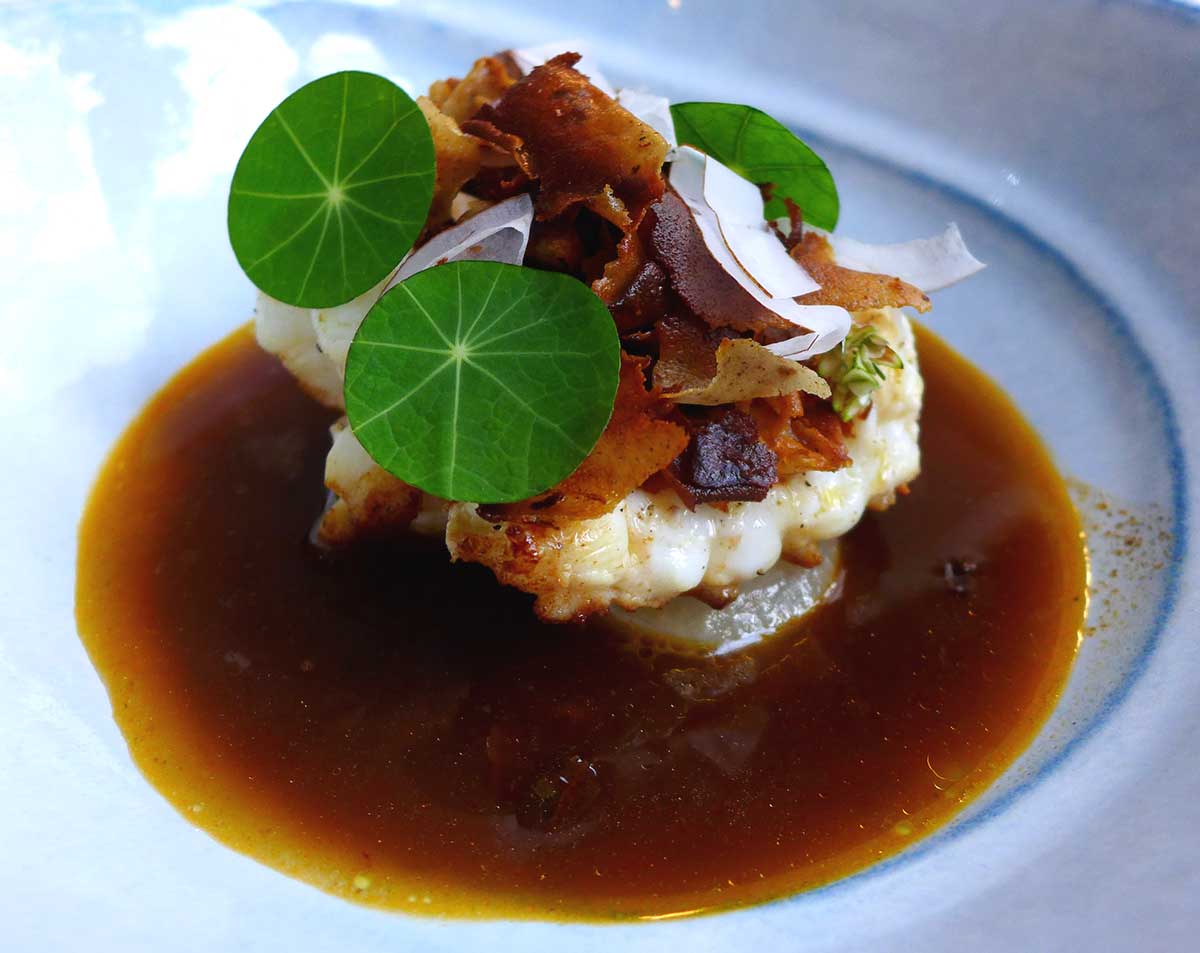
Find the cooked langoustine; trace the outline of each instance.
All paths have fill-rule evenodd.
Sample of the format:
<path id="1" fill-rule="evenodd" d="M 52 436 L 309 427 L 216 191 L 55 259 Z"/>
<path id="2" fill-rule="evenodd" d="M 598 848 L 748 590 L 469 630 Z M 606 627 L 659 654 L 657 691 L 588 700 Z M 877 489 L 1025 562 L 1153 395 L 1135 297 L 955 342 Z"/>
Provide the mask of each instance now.
<path id="1" fill-rule="evenodd" d="M 634 490 L 603 516 L 559 523 L 500 522 L 484 519 L 475 503 L 441 501 L 405 484 L 379 467 L 359 444 L 343 417 L 334 423 L 325 479 L 333 497 L 318 527 L 319 538 L 332 545 L 405 531 L 444 536 L 451 557 L 488 565 L 500 581 L 536 595 L 536 612 L 559 622 L 616 606 L 628 609 L 662 606 L 683 592 L 725 590 L 765 573 L 780 559 L 808 561 L 816 543 L 841 536 L 855 526 L 867 508 L 885 509 L 919 472 L 919 419 L 923 389 L 910 322 L 898 309 L 883 309 L 855 314 L 881 331 L 905 362 L 875 393 L 871 410 L 856 422 L 845 444 L 852 463 L 838 470 L 799 472 L 774 485 L 762 501 L 731 502 L 724 508 L 702 504 L 690 510 L 671 487 Z M 316 327 L 329 313 L 309 312 L 260 299 L 257 322 L 260 344 L 281 355 L 309 393 L 336 409 L 342 402 L 335 347 L 326 339 L 330 352 L 322 352 Z M 363 315 L 373 300 L 369 294 L 358 305 Z M 276 349 L 282 340 L 291 345 L 286 352 Z"/>
<path id="2" fill-rule="evenodd" d="M 539 616 L 559 622 L 610 609 L 659 607 L 685 592 L 717 600 L 785 560 L 803 565 L 820 558 L 816 545 L 847 533 L 869 508 L 889 507 L 920 470 L 918 431 L 923 388 L 911 325 L 899 306 L 927 310 L 926 292 L 978 268 L 951 226 L 937 250 L 961 263 L 952 278 L 931 271 L 915 286 L 878 265 L 912 258 L 910 246 L 865 246 L 805 228 L 796 214 L 777 231 L 788 256 L 821 281 L 795 301 L 823 313 L 824 331 L 802 336 L 742 276 L 740 287 L 706 250 L 697 197 L 678 192 L 685 183 L 657 174 L 671 142 L 576 73 L 573 56 L 564 54 L 522 79 L 511 58 L 484 58 L 464 80 L 436 83 L 420 105 L 435 134 L 440 194 L 427 233 L 447 240 L 450 226 L 522 195 L 534 197 L 518 241 L 508 240 L 499 259 L 568 271 L 590 282 L 613 313 L 626 353 L 617 407 L 605 437 L 572 478 L 524 503 L 487 506 L 437 499 L 383 471 L 360 445 L 344 417 L 334 424 L 325 477 L 331 500 L 317 527 L 317 538 L 330 546 L 403 531 L 442 536 L 452 558 L 487 565 L 501 582 L 532 593 Z M 821 387 L 728 397 L 724 408 L 682 407 L 671 399 L 699 405 L 718 382 L 716 358 L 733 339 L 810 365 L 844 333 L 836 314 L 851 328 L 871 326 L 896 360 L 866 403 L 836 419 L 824 380 L 799 364 Z M 342 386 L 347 352 L 358 326 L 375 301 L 423 253 L 420 245 L 398 272 L 353 302 L 314 312 L 259 297 L 255 323 L 260 344 L 279 357 L 310 395 L 333 408 L 343 408 Z M 769 462 L 769 479 L 709 492 L 681 462 L 696 449 L 705 426 L 723 426 L 712 408 L 728 415 L 727 438 L 741 427 L 743 446 Z M 545 99 L 556 89 L 577 105 L 572 119 L 604 128 L 611 153 L 590 149 L 570 175 L 561 168 L 574 139 L 550 128 Z M 614 234 L 606 257 L 585 249 L 578 233 L 581 214 Z M 643 435 L 652 448 L 621 472 L 619 436 Z M 483 245 L 466 241 L 447 254 L 487 256 Z M 618 428 L 641 412 L 640 430 Z M 843 249 L 856 268 L 842 266 Z"/>

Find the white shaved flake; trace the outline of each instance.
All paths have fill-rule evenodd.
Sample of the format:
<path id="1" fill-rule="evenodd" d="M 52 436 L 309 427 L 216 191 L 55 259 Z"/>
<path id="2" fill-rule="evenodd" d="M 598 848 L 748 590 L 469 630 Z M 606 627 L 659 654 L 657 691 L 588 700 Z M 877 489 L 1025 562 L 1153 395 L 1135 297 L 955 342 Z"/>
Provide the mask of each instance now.
<path id="1" fill-rule="evenodd" d="M 761 304 L 792 323 L 811 332 L 770 347 L 773 352 L 795 360 L 802 360 L 829 350 L 838 344 L 850 330 L 850 314 L 840 307 L 825 305 L 803 306 L 788 296 L 773 297 L 746 270 L 727 244 L 718 213 L 707 201 L 705 191 L 706 165 L 717 161 L 690 147 L 679 148 L 669 174 L 670 183 L 692 213 L 707 248 L 724 270 L 731 275 L 745 291 Z M 769 267 L 756 262 L 756 269 L 774 287 L 790 288 L 799 280 L 785 271 L 782 262 Z M 811 278 L 786 252 L 774 236 L 771 254 L 780 256 L 810 282 Z M 732 217 L 730 227 L 745 219 L 744 210 L 739 208 Z M 754 189 L 760 218 L 762 214 L 762 199 L 751 183 L 745 183 Z M 809 290 L 816 290 L 819 286 L 812 282 Z"/>
<path id="2" fill-rule="evenodd" d="M 384 291 L 433 265 L 453 261 L 487 261 L 518 265 L 523 262 L 533 220 L 533 204 L 529 195 L 522 194 L 493 205 L 435 236 L 429 241 L 412 252 L 402 263 Z"/>
<path id="3" fill-rule="evenodd" d="M 704 164 L 703 198 L 716 214 L 721 233 L 730 251 L 754 281 L 772 298 L 791 298 L 817 291 L 820 287 L 797 261 L 791 257 L 763 218 L 763 198 L 758 187 L 708 155 Z"/>
<path id="4" fill-rule="evenodd" d="M 941 235 L 894 244 L 870 244 L 805 226 L 807 231 L 817 232 L 827 238 L 839 266 L 853 270 L 895 276 L 927 293 L 939 290 L 971 276 L 985 267 L 967 248 L 956 223 L 951 222 Z"/>

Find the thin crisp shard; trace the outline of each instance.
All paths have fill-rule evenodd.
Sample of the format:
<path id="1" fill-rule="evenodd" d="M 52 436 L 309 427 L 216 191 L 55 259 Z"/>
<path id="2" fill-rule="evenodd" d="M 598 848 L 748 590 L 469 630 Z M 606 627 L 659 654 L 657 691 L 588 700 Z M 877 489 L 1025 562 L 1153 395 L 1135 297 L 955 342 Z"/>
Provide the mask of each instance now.
<path id="1" fill-rule="evenodd" d="M 853 312 L 885 307 L 911 306 L 921 313 L 930 309 L 929 298 L 921 289 L 892 276 L 849 269 L 835 261 L 833 250 L 825 237 L 815 232 L 807 232 L 790 252 L 820 283 L 820 289 L 801 298 L 804 303 L 834 305 Z"/>
<path id="2" fill-rule="evenodd" d="M 645 208 L 660 197 L 666 185 L 660 172 L 668 147 L 661 135 L 623 108 L 573 68 L 580 58 L 574 53 L 555 56 L 508 89 L 496 104 L 481 111 L 477 120 L 464 124 L 464 130 L 511 148 L 521 169 L 538 184 L 536 207 L 539 219 L 552 219 L 574 204 L 589 204 L 611 221 L 615 216 L 624 230 L 631 230 L 641 218 Z M 620 203 L 619 213 L 613 206 L 613 198 Z"/>
<path id="3" fill-rule="evenodd" d="M 596 60 L 589 50 L 587 44 L 576 40 L 547 43 L 533 47 L 512 50 L 511 55 L 515 64 L 526 75 L 549 60 L 569 51 L 576 51 L 579 57 L 575 68 L 589 80 L 593 86 L 610 96 L 618 95 L 599 68 Z"/>
<path id="4" fill-rule="evenodd" d="M 727 329 L 712 328 L 692 316 L 670 313 L 656 321 L 655 332 L 658 345 L 658 359 L 654 366 L 653 377 L 655 386 L 664 392 L 703 388 L 717 375 L 716 351 L 721 342 L 732 335 Z"/>
<path id="5" fill-rule="evenodd" d="M 526 520 L 550 522 L 596 518 L 612 510 L 626 495 L 639 487 L 651 476 L 669 465 L 687 446 L 687 432 L 678 424 L 661 418 L 658 394 L 645 388 L 644 373 L 648 361 L 624 355 L 622 359 L 621 376 L 612 418 L 596 446 L 575 472 L 564 481 L 537 497 L 516 503 L 482 507 L 480 511 L 484 518 L 507 521 Z"/>
<path id="6" fill-rule="evenodd" d="M 846 433 L 841 421 L 823 402 L 808 400 L 797 392 L 785 396 L 755 401 L 750 411 L 756 423 L 760 438 L 776 454 L 778 475 L 782 479 L 800 473 L 838 470 L 851 465 L 852 461 L 845 444 Z"/>
<path id="7" fill-rule="evenodd" d="M 475 61 L 470 72 L 461 79 L 442 80 L 431 85 L 428 98 L 448 117 L 460 124 L 474 117 L 483 106 L 497 100 L 516 79 L 503 57 L 484 57 Z"/>
<path id="8" fill-rule="evenodd" d="M 941 235 L 894 244 L 872 244 L 806 227 L 806 231 L 822 235 L 828 240 L 837 263 L 844 268 L 893 276 L 928 293 L 947 287 L 976 273 L 986 266 L 972 255 L 966 246 L 956 223 L 950 223 Z"/>
<path id="9" fill-rule="evenodd" d="M 755 341 L 748 339 L 729 339 L 722 342 L 716 350 L 716 375 L 704 385 L 664 395 L 677 403 L 712 406 L 737 403 L 757 398 L 778 397 L 801 391 L 823 399 L 829 398 L 831 391 L 825 380 L 807 366 L 776 355 Z"/>
<path id="10" fill-rule="evenodd" d="M 463 133 L 454 119 L 443 112 L 427 97 L 418 97 L 416 101 L 429 125 L 433 139 L 437 164 L 434 194 L 427 221 L 427 228 L 440 226 L 451 219 L 453 202 L 465 183 L 475 177 L 483 166 L 486 155 L 500 155 L 500 150 L 478 138 Z"/>
<path id="11" fill-rule="evenodd" d="M 619 332 L 624 333 L 648 326 L 665 313 L 667 302 L 667 275 L 657 262 L 645 262 L 625 291 L 610 307 Z"/>

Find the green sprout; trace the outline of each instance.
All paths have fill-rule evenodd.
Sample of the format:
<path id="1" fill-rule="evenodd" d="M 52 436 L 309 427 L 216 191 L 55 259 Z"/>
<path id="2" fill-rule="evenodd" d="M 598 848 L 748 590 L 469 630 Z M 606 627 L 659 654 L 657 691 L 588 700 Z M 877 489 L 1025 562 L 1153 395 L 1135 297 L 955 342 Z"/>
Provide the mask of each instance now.
<path id="1" fill-rule="evenodd" d="M 819 362 L 818 371 L 832 387 L 832 405 L 843 421 L 849 421 L 863 412 L 870 406 L 873 394 L 885 381 L 885 369 L 903 369 L 903 360 L 873 325 L 861 325 L 853 329 L 838 348 L 824 355 Z"/>

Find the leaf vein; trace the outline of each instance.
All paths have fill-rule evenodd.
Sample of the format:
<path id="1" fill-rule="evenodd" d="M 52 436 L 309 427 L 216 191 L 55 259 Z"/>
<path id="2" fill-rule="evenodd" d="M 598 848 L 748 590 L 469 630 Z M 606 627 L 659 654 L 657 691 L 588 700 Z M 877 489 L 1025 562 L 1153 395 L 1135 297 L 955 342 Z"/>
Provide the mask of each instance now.
<path id="1" fill-rule="evenodd" d="M 332 213 L 332 206 L 325 205 L 326 212 L 319 237 L 311 258 L 303 280 L 296 295 L 296 300 L 302 300 L 324 243 Z"/>
<path id="2" fill-rule="evenodd" d="M 519 395 L 500 378 L 485 367 L 466 357 L 465 362 L 489 378 L 499 387 L 507 393 L 535 419 L 560 435 L 566 443 L 583 456 L 589 453 L 590 449 L 582 445 L 556 422 L 546 417 Z"/>
<path id="3" fill-rule="evenodd" d="M 502 332 L 485 341 L 475 346 L 474 350 L 478 351 L 482 351 L 497 342 L 505 338 L 521 332 L 528 331 L 547 323 L 552 320 L 550 316 L 544 316 L 537 320 L 528 324 Z M 488 326 L 490 327 L 494 326 L 495 322 Z"/>
<path id="4" fill-rule="evenodd" d="M 295 193 L 291 194 L 279 193 L 235 188 L 231 190 L 231 194 L 244 197 L 270 199 L 289 200 L 306 200 L 318 198 L 328 199 L 328 192 Z"/>
<path id="5" fill-rule="evenodd" d="M 404 220 L 389 216 L 376 210 L 353 198 L 343 191 L 342 200 L 358 209 L 362 212 L 383 221 L 406 228 L 414 223 L 409 220 Z"/>
<path id="6" fill-rule="evenodd" d="M 478 308 L 477 313 L 463 340 L 464 347 L 468 345 L 477 325 L 487 310 L 494 292 L 499 282 L 501 274 L 503 273 L 501 269 L 496 269 L 493 282 L 482 305 Z"/>
<path id="7" fill-rule="evenodd" d="M 425 317 L 435 332 L 448 348 L 452 348 L 453 344 L 437 324 L 436 322 L 409 288 L 402 282 L 397 287 L 401 288 L 408 296 L 413 303 Z"/>
<path id="8" fill-rule="evenodd" d="M 444 348 L 431 348 L 358 338 L 356 338 L 354 343 L 359 346 L 377 347 L 391 349 L 424 353 L 442 354 L 449 356 L 451 352 Z"/>
<path id="9" fill-rule="evenodd" d="M 345 72 L 343 76 L 343 92 L 338 137 L 335 155 L 335 162 L 333 176 L 333 182 L 337 184 L 339 176 L 347 112 L 348 89 L 349 83 L 349 73 Z"/>
<path id="10" fill-rule="evenodd" d="M 375 145 L 367 153 L 345 178 L 344 182 L 348 185 L 358 172 L 376 153 L 400 124 L 418 109 L 414 104 L 413 108 L 396 117 Z"/>
<path id="11" fill-rule="evenodd" d="M 427 172 L 420 170 L 415 170 L 406 172 L 393 174 L 346 184 L 342 186 L 343 190 L 357 189 L 362 187 L 385 182 L 425 176 Z"/>
<path id="12" fill-rule="evenodd" d="M 330 183 L 318 167 L 283 116 L 277 108 L 274 114 L 300 154 L 311 169 L 325 187 L 330 189 Z"/>
<path id="13" fill-rule="evenodd" d="M 258 258 L 246 268 L 247 272 L 253 270 L 293 241 L 307 229 L 326 207 L 323 202 L 313 213 L 297 230 L 266 253 Z"/>
<path id="14" fill-rule="evenodd" d="M 420 391 L 452 363 L 455 363 L 451 357 L 444 362 L 392 404 L 361 421 L 352 428 L 356 434 L 377 420 L 391 413 Z"/>
<path id="15" fill-rule="evenodd" d="M 451 436 L 450 453 L 447 471 L 447 485 L 448 495 L 453 499 L 454 493 L 453 487 L 456 470 L 458 437 L 458 426 L 461 386 L 462 360 L 455 360 L 455 371 L 454 394 L 451 421 Z"/>

